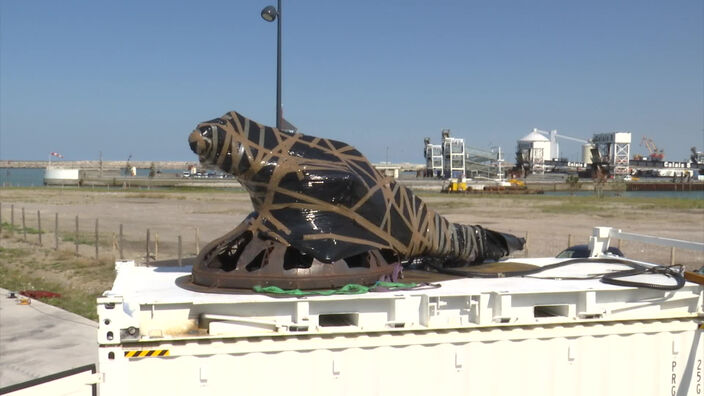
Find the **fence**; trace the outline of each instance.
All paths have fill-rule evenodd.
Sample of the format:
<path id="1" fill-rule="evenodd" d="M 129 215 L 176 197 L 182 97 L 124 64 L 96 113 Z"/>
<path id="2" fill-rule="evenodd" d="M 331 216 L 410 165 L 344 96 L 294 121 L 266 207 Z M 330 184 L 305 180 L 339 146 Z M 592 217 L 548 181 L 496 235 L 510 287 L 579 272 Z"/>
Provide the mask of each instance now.
<path id="1" fill-rule="evenodd" d="M 185 257 L 199 254 L 201 244 L 199 227 L 192 227 L 189 231 L 189 240 L 184 242 L 184 235 L 179 234 L 171 241 L 161 239 L 158 232 L 149 227 L 136 231 L 132 230 L 132 239 L 126 239 L 125 225 L 119 224 L 115 229 L 101 228 L 100 218 L 90 219 L 82 218 L 78 215 L 70 216 L 65 214 L 28 211 L 23 207 L 18 208 L 13 204 L 0 204 L 0 243 L 5 238 L 14 238 L 55 250 L 72 248 L 76 256 L 117 259 L 134 259 L 148 263 L 162 259 L 177 259 L 180 265 Z M 504 231 L 526 238 L 524 251 L 515 253 L 513 257 L 549 257 L 574 244 L 586 244 L 591 233 L 591 229 L 586 229 L 579 233 L 554 235 L 548 232 L 530 233 L 520 230 L 509 230 Z M 704 263 L 704 255 L 689 250 L 672 248 L 666 249 L 640 242 L 615 240 L 616 244 L 629 258 L 663 264 L 683 264 L 698 268 Z M 143 238 L 134 238 L 141 233 Z"/>
<path id="2" fill-rule="evenodd" d="M 71 247 L 76 256 L 88 256 L 96 259 L 105 258 L 117 259 L 136 258 L 134 248 L 125 248 L 136 244 L 125 238 L 125 224 L 120 224 L 115 232 L 100 227 L 100 219 L 83 219 L 80 215 L 68 216 L 57 213 L 43 213 L 39 210 L 29 213 L 24 207 L 16 208 L 14 204 L 4 205 L 0 202 L 0 240 L 11 238 L 18 239 L 44 248 L 57 250 Z M 159 259 L 160 240 L 158 232 L 154 232 L 149 228 L 145 229 L 144 250 L 138 256 L 148 264 Z M 200 232 L 199 227 L 193 227 L 193 238 L 192 242 L 193 250 L 184 251 L 183 235 L 178 235 L 175 243 L 176 251 L 167 252 L 166 257 L 176 258 L 180 266 L 184 255 L 198 255 L 200 248 Z"/>

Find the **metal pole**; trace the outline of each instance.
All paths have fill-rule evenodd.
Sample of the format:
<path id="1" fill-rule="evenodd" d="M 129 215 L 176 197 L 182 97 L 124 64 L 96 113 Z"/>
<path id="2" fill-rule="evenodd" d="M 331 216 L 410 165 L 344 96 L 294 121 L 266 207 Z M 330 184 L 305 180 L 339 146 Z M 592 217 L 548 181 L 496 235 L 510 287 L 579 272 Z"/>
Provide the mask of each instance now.
<path id="1" fill-rule="evenodd" d="M 281 107 L 282 103 L 281 92 L 281 87 L 282 79 L 281 72 L 282 50 L 281 52 L 282 44 L 282 4 L 281 0 L 278 0 L 277 13 L 278 13 L 277 24 L 277 104 L 276 125 L 277 129 L 281 129 L 281 125 L 282 111 Z"/>
<path id="2" fill-rule="evenodd" d="M 10 227 L 11 233 L 14 233 L 14 204 L 12 204 L 11 207 L 11 229 Z"/>
<path id="3" fill-rule="evenodd" d="M 196 255 L 200 254 L 199 253 L 199 229 L 197 226 L 195 229 L 195 245 Z"/>
<path id="4" fill-rule="evenodd" d="M 123 251 L 123 246 L 124 242 L 123 237 L 123 224 L 120 224 L 119 229 L 119 255 L 121 260 L 125 259 L 124 258 Z"/>
<path id="5" fill-rule="evenodd" d="M 75 255 L 78 256 L 79 254 L 79 217 L 80 216 L 76 215 L 75 220 Z"/>
<path id="6" fill-rule="evenodd" d="M 684 249 L 689 249 L 699 251 L 704 251 L 704 243 L 700 242 L 693 242 L 668 238 L 659 237 L 625 232 L 618 230 L 611 229 L 609 235 L 610 238 L 617 238 L 621 240 L 629 240 L 643 243 L 656 244 L 654 245 L 676 247 Z"/>
<path id="7" fill-rule="evenodd" d="M 155 261 L 158 261 L 158 253 L 159 237 L 158 232 L 155 232 Z"/>
<path id="8" fill-rule="evenodd" d="M 180 235 L 178 235 L 178 263 L 179 267 L 182 266 L 182 236 Z"/>
<path id="9" fill-rule="evenodd" d="M 22 210 L 21 215 L 22 213 L 22 224 L 23 236 L 23 240 L 26 241 L 26 232 L 25 213 L 25 209 L 23 206 Z"/>
<path id="10" fill-rule="evenodd" d="M 95 257 L 97 261 L 99 257 L 99 220 L 100 219 L 96 218 L 95 223 Z"/>
<path id="11" fill-rule="evenodd" d="M 42 235 L 41 218 L 41 214 L 39 209 L 37 212 L 38 231 L 38 235 L 39 245 L 42 246 Z"/>
<path id="12" fill-rule="evenodd" d="M 58 228 L 59 218 L 59 214 L 57 213 L 55 213 L 55 237 L 55 250 L 58 250 L 59 246 L 59 235 Z"/>
<path id="13" fill-rule="evenodd" d="M 146 262 L 147 266 L 149 264 L 150 254 L 150 231 L 151 230 L 147 229 L 146 238 Z"/>

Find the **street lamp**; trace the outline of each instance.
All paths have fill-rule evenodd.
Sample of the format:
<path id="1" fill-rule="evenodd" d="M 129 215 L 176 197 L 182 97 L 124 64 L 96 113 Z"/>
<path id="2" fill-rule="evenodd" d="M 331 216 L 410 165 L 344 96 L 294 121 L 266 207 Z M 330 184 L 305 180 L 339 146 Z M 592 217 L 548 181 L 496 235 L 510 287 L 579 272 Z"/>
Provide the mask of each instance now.
<path id="1" fill-rule="evenodd" d="M 282 13 L 281 0 L 278 0 L 277 7 L 268 6 L 261 10 L 261 16 L 265 21 L 270 22 L 277 20 L 277 81 L 276 126 L 277 129 L 281 129 L 281 118 L 282 114 L 281 107 L 281 25 Z"/>

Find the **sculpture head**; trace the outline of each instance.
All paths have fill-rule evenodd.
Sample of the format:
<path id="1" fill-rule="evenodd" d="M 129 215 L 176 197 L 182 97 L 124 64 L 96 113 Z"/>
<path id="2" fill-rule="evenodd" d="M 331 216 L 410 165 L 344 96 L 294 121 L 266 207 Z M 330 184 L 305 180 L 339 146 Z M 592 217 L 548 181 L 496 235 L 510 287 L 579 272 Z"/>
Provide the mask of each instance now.
<path id="1" fill-rule="evenodd" d="M 227 133 L 223 127 L 229 126 L 223 119 L 219 118 L 213 120 L 207 121 L 199 124 L 189 137 L 189 144 L 192 151 L 199 156 L 200 162 L 211 164 L 216 164 L 220 153 L 225 142 Z"/>

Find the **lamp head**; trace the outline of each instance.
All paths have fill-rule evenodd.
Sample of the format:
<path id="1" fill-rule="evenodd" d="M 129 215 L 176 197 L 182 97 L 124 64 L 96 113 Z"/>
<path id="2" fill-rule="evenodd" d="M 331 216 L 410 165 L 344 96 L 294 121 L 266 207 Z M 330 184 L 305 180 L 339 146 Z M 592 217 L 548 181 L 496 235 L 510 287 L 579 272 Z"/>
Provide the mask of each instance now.
<path id="1" fill-rule="evenodd" d="M 261 12 L 261 16 L 264 20 L 268 22 L 272 22 L 277 18 L 278 14 L 278 13 L 275 7 L 271 6 L 266 6 Z"/>

